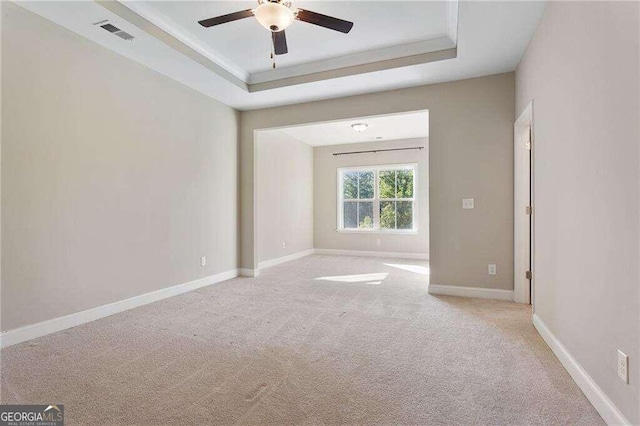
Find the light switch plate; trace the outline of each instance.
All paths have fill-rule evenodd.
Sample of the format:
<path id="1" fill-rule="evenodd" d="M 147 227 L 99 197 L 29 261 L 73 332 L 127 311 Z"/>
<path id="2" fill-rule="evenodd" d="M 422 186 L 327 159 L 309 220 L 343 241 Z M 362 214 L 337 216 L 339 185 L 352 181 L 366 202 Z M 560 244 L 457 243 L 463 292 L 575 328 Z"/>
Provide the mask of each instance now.
<path id="1" fill-rule="evenodd" d="M 628 384 L 629 383 L 628 374 L 628 356 L 619 350 L 617 351 L 618 357 L 618 366 L 617 368 L 619 378 Z"/>
<path id="2" fill-rule="evenodd" d="M 206 264 L 206 258 L 207 257 L 203 256 L 201 258 L 201 266 L 205 266 Z"/>
<path id="3" fill-rule="evenodd" d="M 462 199 L 462 208 L 465 209 L 474 209 L 474 200 L 473 198 L 469 198 L 467 199 Z"/>

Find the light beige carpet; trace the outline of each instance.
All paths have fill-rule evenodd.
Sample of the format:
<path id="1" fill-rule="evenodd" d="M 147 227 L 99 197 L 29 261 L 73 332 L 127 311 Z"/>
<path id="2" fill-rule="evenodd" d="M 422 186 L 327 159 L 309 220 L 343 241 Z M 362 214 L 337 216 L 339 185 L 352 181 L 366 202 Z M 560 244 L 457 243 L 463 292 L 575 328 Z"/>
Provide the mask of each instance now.
<path id="1" fill-rule="evenodd" d="M 265 270 L 258 279 L 235 279 L 2 350 L 1 403 L 64 403 L 67 425 L 126 424 L 149 425 L 240 424 L 356 424 L 519 425 L 531 424 L 600 425 L 602 420 L 531 325 L 529 307 L 489 300 L 429 296 L 426 291 L 428 263 L 404 260 L 321 256 L 316 255 Z"/>

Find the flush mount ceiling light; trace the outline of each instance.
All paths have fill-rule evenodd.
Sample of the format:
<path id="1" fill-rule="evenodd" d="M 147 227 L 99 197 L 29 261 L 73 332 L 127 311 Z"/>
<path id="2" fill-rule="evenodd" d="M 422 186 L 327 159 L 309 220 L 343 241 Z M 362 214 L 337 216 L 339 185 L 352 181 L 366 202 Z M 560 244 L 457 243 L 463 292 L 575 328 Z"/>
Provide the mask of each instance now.
<path id="1" fill-rule="evenodd" d="M 364 131 L 368 128 L 368 124 L 364 123 L 353 123 L 355 124 L 351 124 L 351 128 L 355 131 L 359 133 Z"/>

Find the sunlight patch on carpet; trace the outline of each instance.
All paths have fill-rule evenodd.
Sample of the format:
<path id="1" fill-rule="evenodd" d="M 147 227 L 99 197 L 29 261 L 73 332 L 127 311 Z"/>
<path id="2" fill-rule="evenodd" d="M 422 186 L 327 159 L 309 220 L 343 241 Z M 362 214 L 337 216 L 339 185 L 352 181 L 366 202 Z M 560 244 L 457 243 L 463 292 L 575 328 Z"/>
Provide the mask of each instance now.
<path id="1" fill-rule="evenodd" d="M 423 275 L 429 275 L 430 271 L 429 267 L 422 266 L 416 265 L 396 264 L 392 264 L 386 263 L 383 265 L 401 269 L 407 271 L 412 272 Z"/>

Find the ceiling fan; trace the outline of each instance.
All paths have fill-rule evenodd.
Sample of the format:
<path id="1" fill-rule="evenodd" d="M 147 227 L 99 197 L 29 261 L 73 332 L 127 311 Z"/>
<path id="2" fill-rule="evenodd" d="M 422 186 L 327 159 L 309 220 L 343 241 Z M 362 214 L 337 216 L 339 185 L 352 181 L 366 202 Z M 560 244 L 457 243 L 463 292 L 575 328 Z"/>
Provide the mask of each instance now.
<path id="1" fill-rule="evenodd" d="M 204 27 L 210 27 L 254 16 L 260 24 L 272 33 L 272 40 L 275 54 L 280 55 L 288 53 L 285 30 L 288 27 L 296 20 L 316 25 L 344 33 L 349 33 L 353 26 L 353 22 L 348 21 L 303 9 L 297 8 L 292 8 L 291 1 L 275 0 L 258 0 L 258 6 L 254 9 L 249 9 L 198 21 L 198 23 Z"/>

